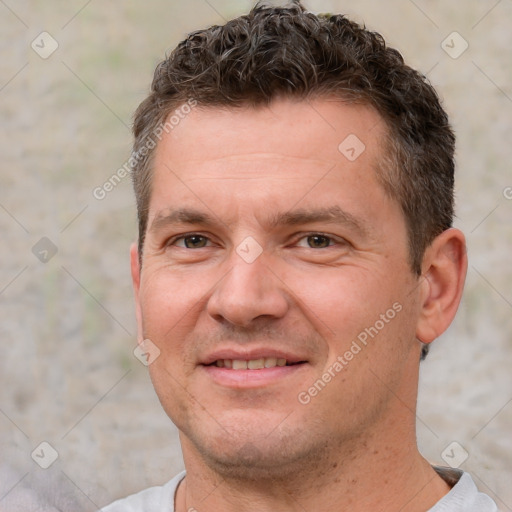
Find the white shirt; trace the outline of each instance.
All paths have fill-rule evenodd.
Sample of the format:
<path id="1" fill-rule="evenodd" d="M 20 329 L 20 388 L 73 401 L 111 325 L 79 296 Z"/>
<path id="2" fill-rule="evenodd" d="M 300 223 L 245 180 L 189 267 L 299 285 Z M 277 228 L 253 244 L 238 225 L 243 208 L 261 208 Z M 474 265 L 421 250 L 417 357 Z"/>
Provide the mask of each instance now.
<path id="1" fill-rule="evenodd" d="M 437 504 L 426 512 L 497 512 L 497 506 L 489 496 L 479 492 L 472 478 L 468 473 L 448 468 L 435 468 L 440 476 L 453 486 L 449 493 L 442 498 Z M 103 508 L 99 512 L 175 512 L 174 505 L 175 495 L 178 485 L 187 473 L 183 471 L 163 486 L 152 487 L 123 499 L 118 500 Z"/>

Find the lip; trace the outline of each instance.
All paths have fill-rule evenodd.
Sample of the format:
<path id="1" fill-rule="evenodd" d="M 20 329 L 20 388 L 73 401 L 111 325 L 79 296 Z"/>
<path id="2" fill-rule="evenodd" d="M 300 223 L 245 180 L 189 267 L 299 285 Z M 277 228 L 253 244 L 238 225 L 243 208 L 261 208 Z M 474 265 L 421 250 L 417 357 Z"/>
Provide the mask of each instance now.
<path id="1" fill-rule="evenodd" d="M 289 379 L 302 372 L 309 364 L 308 358 L 292 352 L 274 347 L 267 347 L 263 346 L 247 348 L 237 346 L 236 348 L 230 347 L 219 348 L 203 357 L 198 364 L 198 369 L 206 374 L 209 380 L 222 387 L 237 389 L 244 389 L 259 388 L 282 383 L 284 379 Z M 218 360 L 252 360 L 266 358 L 285 359 L 289 365 L 250 370 L 235 370 L 216 366 L 211 364 Z"/>
<path id="2" fill-rule="evenodd" d="M 291 378 L 304 370 L 309 364 L 305 362 L 288 366 L 276 367 L 253 370 L 236 370 L 223 368 L 215 366 L 207 366 L 203 365 L 199 366 L 200 370 L 205 372 L 208 377 L 215 383 L 223 387 L 239 389 L 246 389 L 266 387 L 273 384 L 283 383 L 283 379 Z"/>
<path id="3" fill-rule="evenodd" d="M 207 355 L 200 360 L 199 365 L 208 366 L 218 360 L 226 359 L 231 360 L 251 360 L 267 358 L 286 359 L 287 363 L 295 364 L 302 362 L 307 362 L 307 358 L 290 352 L 278 349 L 274 347 L 257 347 L 244 349 L 239 347 L 235 348 L 227 348 L 219 349 Z M 250 370 L 253 371 L 260 371 L 258 370 Z"/>

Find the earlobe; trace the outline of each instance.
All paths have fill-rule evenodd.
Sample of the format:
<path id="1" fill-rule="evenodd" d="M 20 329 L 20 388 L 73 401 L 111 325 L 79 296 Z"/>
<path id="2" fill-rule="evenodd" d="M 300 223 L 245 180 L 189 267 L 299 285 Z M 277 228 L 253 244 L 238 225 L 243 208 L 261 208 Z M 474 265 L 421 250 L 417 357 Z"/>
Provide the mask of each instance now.
<path id="1" fill-rule="evenodd" d="M 144 339 L 142 323 L 142 312 L 140 300 L 140 282 L 141 272 L 137 244 L 133 243 L 130 248 L 130 252 L 131 274 L 135 300 L 137 327 L 137 336 L 139 345 Z"/>
<path id="2" fill-rule="evenodd" d="M 420 305 L 421 309 L 417 327 L 416 337 L 424 343 L 430 343 L 444 332 L 452 322 L 461 300 L 467 269 L 467 259 L 465 238 L 461 230 L 450 228 L 439 235 L 426 251 L 424 256 L 421 288 Z"/>

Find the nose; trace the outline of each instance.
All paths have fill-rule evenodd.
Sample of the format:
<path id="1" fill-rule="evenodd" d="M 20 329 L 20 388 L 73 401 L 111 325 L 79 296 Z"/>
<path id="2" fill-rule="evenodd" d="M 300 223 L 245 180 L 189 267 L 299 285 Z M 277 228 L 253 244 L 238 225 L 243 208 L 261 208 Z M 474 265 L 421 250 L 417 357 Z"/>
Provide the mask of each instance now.
<path id="1" fill-rule="evenodd" d="M 286 290 L 286 286 L 278 276 L 276 269 L 272 269 L 271 263 L 264 253 L 251 263 L 244 261 L 234 250 L 230 262 L 231 269 L 217 285 L 209 299 L 207 309 L 210 316 L 218 321 L 226 321 L 236 326 L 249 327 L 254 320 L 258 318 L 277 319 L 285 316 L 289 306 Z"/>

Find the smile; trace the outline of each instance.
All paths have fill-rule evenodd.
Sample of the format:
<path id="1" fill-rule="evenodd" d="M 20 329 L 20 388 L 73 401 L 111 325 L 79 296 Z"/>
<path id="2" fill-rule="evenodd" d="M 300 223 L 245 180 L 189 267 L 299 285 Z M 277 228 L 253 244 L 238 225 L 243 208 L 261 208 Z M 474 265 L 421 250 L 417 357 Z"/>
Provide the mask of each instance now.
<path id="1" fill-rule="evenodd" d="M 225 368 L 235 370 L 258 370 L 266 368 L 283 367 L 300 363 L 288 363 L 286 359 L 282 358 L 269 357 L 267 358 L 261 358 L 248 360 L 218 359 L 209 366 L 215 366 L 221 368 Z"/>
<path id="2" fill-rule="evenodd" d="M 231 359 L 219 358 L 208 364 L 201 364 L 199 367 L 210 382 L 225 388 L 230 388 L 239 390 L 244 389 L 264 388 L 271 385 L 283 385 L 286 380 L 294 375 L 299 375 L 303 371 L 307 371 L 309 364 L 303 360 L 299 360 L 295 361 L 280 357 L 260 357 L 251 359 Z"/>

